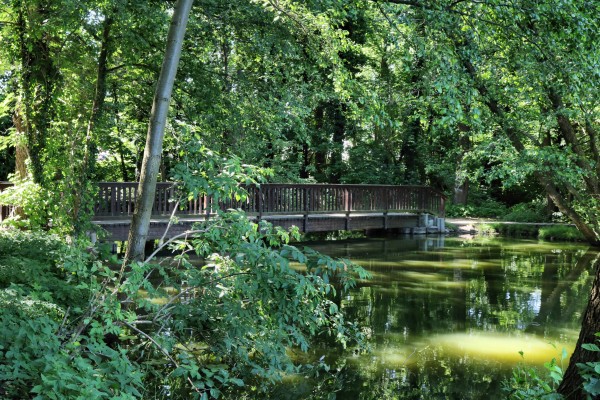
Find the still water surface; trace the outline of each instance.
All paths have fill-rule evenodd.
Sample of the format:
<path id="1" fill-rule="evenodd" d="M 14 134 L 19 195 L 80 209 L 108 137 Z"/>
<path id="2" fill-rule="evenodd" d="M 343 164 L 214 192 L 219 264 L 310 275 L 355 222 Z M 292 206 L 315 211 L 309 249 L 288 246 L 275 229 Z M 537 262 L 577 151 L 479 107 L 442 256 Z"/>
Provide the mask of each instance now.
<path id="1" fill-rule="evenodd" d="M 283 399 L 302 399 L 318 393 L 320 398 L 353 399 L 459 399 L 505 398 L 500 385 L 521 358 L 520 351 L 524 353 L 524 362 L 540 367 L 554 357 L 559 359 L 563 347 L 570 353 L 577 339 L 581 316 L 586 304 L 593 276 L 590 266 L 595 254 L 582 245 L 491 238 L 475 239 L 449 238 L 404 238 L 311 243 L 309 247 L 331 256 L 348 258 L 368 269 L 374 275 L 369 282 L 362 282 L 342 300 L 342 307 L 348 318 L 357 320 L 371 335 L 372 351 L 363 355 L 344 353 L 322 346 L 311 356 L 323 359 L 333 370 L 317 381 L 291 376 L 274 396 Z"/>

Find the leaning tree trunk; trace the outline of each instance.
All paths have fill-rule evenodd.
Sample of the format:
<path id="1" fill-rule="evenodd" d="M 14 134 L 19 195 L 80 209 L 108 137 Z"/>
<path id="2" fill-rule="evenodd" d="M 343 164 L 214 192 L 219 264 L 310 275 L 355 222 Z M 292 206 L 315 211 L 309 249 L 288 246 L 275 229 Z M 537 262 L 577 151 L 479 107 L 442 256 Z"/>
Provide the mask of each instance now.
<path id="1" fill-rule="evenodd" d="M 144 153 L 134 214 L 131 224 L 128 239 L 128 244 L 123 266 L 134 260 L 139 260 L 143 258 L 145 245 L 148 233 L 152 208 L 155 196 L 157 177 L 159 171 L 165 127 L 172 91 L 180 56 L 186 27 L 193 0 L 178 0 L 172 19 L 168 35 L 166 50 L 153 102 L 151 116 Z"/>
<path id="2" fill-rule="evenodd" d="M 595 343 L 597 338 L 594 333 L 600 332 L 600 266 L 598 262 L 600 256 L 596 255 L 596 257 L 592 264 L 595 268 L 595 277 L 588 303 L 582 322 L 582 327 L 575 350 L 571 357 L 568 368 L 565 372 L 563 379 L 557 391 L 568 399 L 582 399 L 586 397 L 582 392 L 582 386 L 583 382 L 577 364 L 600 360 L 598 353 L 584 349 L 582 345 L 588 343 Z"/>

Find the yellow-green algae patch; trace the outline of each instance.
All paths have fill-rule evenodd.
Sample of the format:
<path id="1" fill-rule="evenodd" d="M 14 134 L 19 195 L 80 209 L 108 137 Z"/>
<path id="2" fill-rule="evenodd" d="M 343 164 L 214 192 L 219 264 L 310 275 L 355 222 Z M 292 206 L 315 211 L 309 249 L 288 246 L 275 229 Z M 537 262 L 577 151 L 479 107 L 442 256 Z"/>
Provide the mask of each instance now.
<path id="1" fill-rule="evenodd" d="M 482 332 L 472 333 L 465 332 L 436 335 L 429 337 L 430 344 L 443 347 L 448 354 L 459 356 L 468 355 L 476 359 L 495 360 L 506 364 L 520 362 L 522 358 L 519 352 L 523 352 L 525 362 L 532 364 L 542 364 L 554 358 L 559 359 L 563 348 L 570 354 L 573 349 L 572 344 L 558 343 L 551 343 L 547 340 L 533 335 L 512 335 Z"/>

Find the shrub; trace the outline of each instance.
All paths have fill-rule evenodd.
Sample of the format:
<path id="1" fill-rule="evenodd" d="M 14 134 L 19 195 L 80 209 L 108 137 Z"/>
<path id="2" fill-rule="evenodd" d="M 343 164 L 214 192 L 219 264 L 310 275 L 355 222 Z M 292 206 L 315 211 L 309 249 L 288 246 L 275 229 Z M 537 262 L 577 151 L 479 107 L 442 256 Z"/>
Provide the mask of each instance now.
<path id="1" fill-rule="evenodd" d="M 539 239 L 546 240 L 578 241 L 583 241 L 584 239 L 583 235 L 576 228 L 572 226 L 562 225 L 556 225 L 554 226 L 549 226 L 541 228 L 538 235 Z"/>
<path id="2" fill-rule="evenodd" d="M 502 216 L 502 219 L 506 221 L 521 222 L 548 222 L 550 218 L 545 209 L 545 205 L 541 202 L 537 201 L 538 202 L 516 204 L 510 208 L 506 214 Z"/>
<path id="3" fill-rule="evenodd" d="M 448 217 L 466 217 L 489 218 L 499 218 L 505 214 L 507 209 L 505 205 L 497 201 L 491 199 L 487 199 L 477 203 L 465 205 L 461 205 L 451 204 L 447 206 L 446 213 Z"/>
<path id="4" fill-rule="evenodd" d="M 4 309 L 0 315 L 0 323 L 3 328 L 0 332 L 0 383 L 7 398 L 29 398 L 36 394 L 41 398 L 54 399 L 88 398 L 133 399 L 141 397 L 142 377 L 138 367 L 127 358 L 126 352 L 112 349 L 103 340 L 96 340 L 86 335 L 81 336 L 80 341 L 64 344 L 60 323 L 47 316 L 37 316 L 32 318 L 30 314 L 21 312 L 18 302 L 13 302 L 14 307 Z"/>
<path id="5" fill-rule="evenodd" d="M 47 191 L 39 185 L 35 183 L 30 179 L 13 181 L 14 185 L 6 188 L 0 193 L 0 204 L 20 207 L 22 211 L 20 214 L 14 213 L 1 223 L 19 228 L 34 229 L 39 229 L 47 225 L 48 219 L 49 195 Z"/>
<path id="6" fill-rule="evenodd" d="M 11 288 L 14 292 L 24 296 L 33 296 L 37 299 L 52 302 L 65 307 L 83 306 L 87 302 L 88 292 L 83 287 L 77 287 L 78 277 L 64 268 L 63 258 L 68 248 L 57 236 L 39 232 L 25 232 L 17 230 L 0 230 L 0 289 Z"/>
<path id="7" fill-rule="evenodd" d="M 520 224 L 508 223 L 503 224 L 499 223 L 497 224 L 492 224 L 494 227 L 501 235 L 509 237 L 537 237 L 539 226 L 535 225 Z"/>

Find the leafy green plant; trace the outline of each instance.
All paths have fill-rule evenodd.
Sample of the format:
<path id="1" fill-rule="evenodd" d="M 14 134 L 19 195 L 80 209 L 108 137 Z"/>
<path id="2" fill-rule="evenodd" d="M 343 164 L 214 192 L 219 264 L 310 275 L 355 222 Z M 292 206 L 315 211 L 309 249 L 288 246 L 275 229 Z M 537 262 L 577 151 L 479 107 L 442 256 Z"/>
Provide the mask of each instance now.
<path id="1" fill-rule="evenodd" d="M 100 307 L 102 288 L 107 288 L 105 278 L 112 274 L 108 268 L 97 269 L 100 264 L 95 255 L 78 246 L 65 246 L 57 237 L 39 232 L 0 231 L 0 262 L 2 273 L 0 296 L 0 324 L 3 328 L 0 332 L 0 387 L 7 398 L 112 398 L 131 399 L 139 397 L 143 375 L 135 361 L 129 359 L 126 350 L 110 344 L 105 335 L 115 330 L 108 324 L 94 330 L 99 321 L 88 320 L 91 309 Z M 118 308 L 110 312 L 99 314 L 110 320 Z"/>
<path id="2" fill-rule="evenodd" d="M 541 374 L 535 367 L 527 366 L 524 362 L 524 354 L 521 350 L 519 353 L 523 360 L 513 369 L 511 377 L 508 381 L 503 382 L 503 390 L 506 392 L 509 399 L 523 400 L 530 399 L 543 399 L 547 400 L 562 399 L 561 395 L 555 392 L 563 377 L 563 372 L 562 363 L 567 357 L 566 350 L 563 349 L 561 356 L 561 365 L 558 365 L 555 358 L 543 365 L 547 374 Z"/>
<path id="3" fill-rule="evenodd" d="M 578 363 L 577 366 L 584 381 L 583 390 L 593 398 L 595 398 L 600 395 L 600 361 L 591 361 L 593 362 Z M 600 354 L 600 347 L 594 343 L 587 343 L 582 345 L 585 350 L 595 352 Z M 600 337 L 600 333 L 596 333 L 595 336 Z M 595 341 L 600 342 L 599 338 Z"/>
<path id="4" fill-rule="evenodd" d="M 47 191 L 38 184 L 29 179 L 21 180 L 13 179 L 13 185 L 6 188 L 0 192 L 0 204 L 12 206 L 12 211 L 8 218 L 3 221 L 3 224 L 19 228 L 34 229 L 40 229 L 47 226 L 49 215 L 48 211 L 49 203 L 49 195 Z"/>

